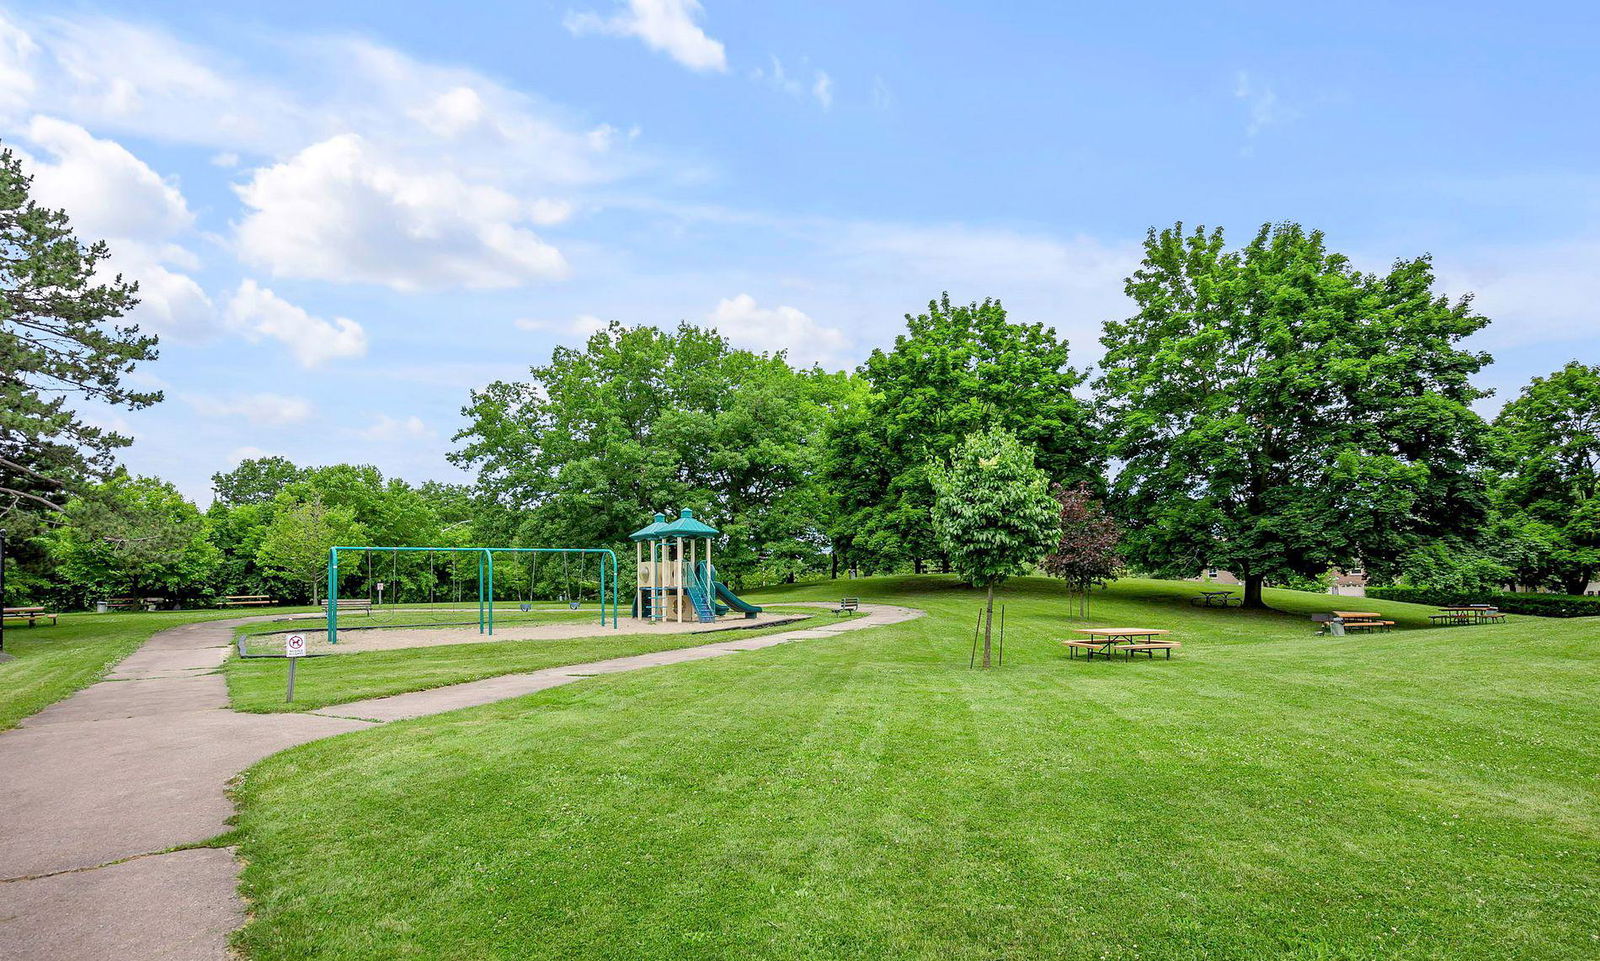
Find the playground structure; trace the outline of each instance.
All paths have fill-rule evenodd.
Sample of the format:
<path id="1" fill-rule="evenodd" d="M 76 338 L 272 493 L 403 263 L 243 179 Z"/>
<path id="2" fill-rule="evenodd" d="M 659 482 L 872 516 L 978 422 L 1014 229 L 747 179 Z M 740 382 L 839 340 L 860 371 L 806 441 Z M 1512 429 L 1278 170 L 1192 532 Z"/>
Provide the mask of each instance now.
<path id="1" fill-rule="evenodd" d="M 388 554 L 395 559 L 402 554 L 427 553 L 431 569 L 433 554 L 466 555 L 477 564 L 476 584 L 477 588 L 476 609 L 478 633 L 493 636 L 495 626 L 495 554 L 510 554 L 529 557 L 535 563 L 539 555 L 561 555 L 564 567 L 569 555 L 579 555 L 581 566 L 588 564 L 591 557 L 597 565 L 600 623 L 603 628 L 608 624 L 614 629 L 619 627 L 618 561 L 613 550 L 602 548 L 444 547 L 440 546 L 407 547 L 359 545 L 330 547 L 327 569 L 326 639 L 328 644 L 338 644 L 339 609 L 346 600 L 340 596 L 340 554 L 361 551 L 368 559 L 368 578 L 371 579 L 371 557 L 373 553 Z M 563 597 L 577 610 L 572 593 Z M 531 601 L 521 608 L 525 613 L 532 606 Z M 444 626 L 438 624 L 405 626 Z M 529 578 L 531 600 L 532 573 Z"/>
<path id="2" fill-rule="evenodd" d="M 630 535 L 636 546 L 637 577 L 633 613 L 634 617 L 656 623 L 668 621 L 709 623 L 732 610 L 739 610 L 746 618 L 755 619 L 763 609 L 741 599 L 718 579 L 712 560 L 712 539 L 721 532 L 694 517 L 692 510 L 683 509 L 677 519 L 668 522 L 664 514 L 656 513 L 652 523 Z"/>

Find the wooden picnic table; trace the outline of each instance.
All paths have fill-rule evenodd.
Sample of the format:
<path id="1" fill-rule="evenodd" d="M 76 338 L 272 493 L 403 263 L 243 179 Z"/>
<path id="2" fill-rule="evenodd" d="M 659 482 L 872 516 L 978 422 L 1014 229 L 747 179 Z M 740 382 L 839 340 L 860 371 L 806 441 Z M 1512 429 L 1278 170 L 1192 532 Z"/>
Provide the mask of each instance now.
<path id="1" fill-rule="evenodd" d="M 1190 600 L 1194 606 L 1227 608 L 1234 599 L 1232 595 L 1236 592 L 1232 590 L 1213 590 L 1209 591 L 1201 590 L 1196 597 Z"/>
<path id="2" fill-rule="evenodd" d="M 1331 613 L 1340 618 L 1377 618 L 1382 617 L 1381 612 L 1332 611 Z"/>
<path id="3" fill-rule="evenodd" d="M 1075 657 L 1078 650 L 1084 650 L 1086 655 L 1090 659 L 1097 654 L 1110 658 L 1115 645 L 1120 644 L 1138 644 L 1152 641 L 1161 635 L 1170 634 L 1169 630 L 1159 629 L 1115 627 L 1106 628 L 1076 628 L 1077 632 L 1089 635 L 1089 639 L 1062 641 L 1063 645 L 1068 646 L 1070 655 Z"/>
<path id="4" fill-rule="evenodd" d="M 26 606 L 22 607 L 7 607 L 0 611 L 0 615 L 7 619 L 19 620 L 26 619 L 29 627 L 33 627 L 38 619 L 46 619 L 54 626 L 57 622 L 57 614 L 48 612 L 48 608 L 41 606 Z"/>
<path id="5" fill-rule="evenodd" d="M 1460 605 L 1440 606 L 1437 613 L 1429 616 L 1431 622 L 1447 624 L 1465 624 L 1502 623 L 1506 617 L 1490 604 L 1473 604 L 1471 605 Z"/>

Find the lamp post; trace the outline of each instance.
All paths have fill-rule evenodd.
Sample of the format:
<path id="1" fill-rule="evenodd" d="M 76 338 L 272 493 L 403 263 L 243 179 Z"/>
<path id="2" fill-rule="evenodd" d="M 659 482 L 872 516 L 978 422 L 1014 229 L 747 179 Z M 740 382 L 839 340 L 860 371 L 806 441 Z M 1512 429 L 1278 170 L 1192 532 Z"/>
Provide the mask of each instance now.
<path id="1" fill-rule="evenodd" d="M 5 594 L 4 589 L 5 567 L 5 543 L 6 531 L 0 528 L 0 608 L 4 607 Z M 4 644 L 4 621 L 3 612 L 0 612 L 0 661 L 9 660 L 10 656 L 5 653 Z"/>

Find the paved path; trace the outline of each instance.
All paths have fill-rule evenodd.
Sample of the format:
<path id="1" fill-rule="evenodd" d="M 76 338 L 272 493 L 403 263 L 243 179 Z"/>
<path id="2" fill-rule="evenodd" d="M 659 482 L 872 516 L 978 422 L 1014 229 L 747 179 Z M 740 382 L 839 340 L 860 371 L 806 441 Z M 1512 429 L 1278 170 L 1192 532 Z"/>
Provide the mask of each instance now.
<path id="1" fill-rule="evenodd" d="M 234 626 L 258 617 L 190 624 L 158 633 L 99 682 L 27 719 L 15 730 L 0 734 L 0 959 L 43 961 L 90 959 L 228 959 L 227 938 L 245 916 L 236 892 L 238 866 L 230 849 L 167 850 L 175 846 L 200 843 L 221 834 L 234 810 L 226 793 L 228 782 L 256 761 L 290 746 L 392 720 L 416 717 L 502 700 L 604 674 L 703 659 L 913 619 L 922 611 L 883 605 L 862 605 L 863 617 L 816 627 L 513 675 L 330 707 L 313 713 L 246 714 L 229 711 L 221 667 L 228 655 Z"/>

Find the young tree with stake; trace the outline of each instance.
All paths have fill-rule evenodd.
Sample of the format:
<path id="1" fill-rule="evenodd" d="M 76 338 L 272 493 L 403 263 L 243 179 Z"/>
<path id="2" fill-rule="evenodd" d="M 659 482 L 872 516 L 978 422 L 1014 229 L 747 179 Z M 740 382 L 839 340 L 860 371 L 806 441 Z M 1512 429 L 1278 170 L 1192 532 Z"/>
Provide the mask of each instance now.
<path id="1" fill-rule="evenodd" d="M 932 513 L 933 527 L 956 573 L 969 583 L 985 590 L 983 667 L 990 667 L 994 596 L 995 588 L 1009 576 L 1023 574 L 1056 544 L 1059 531 L 1057 506 L 1046 473 L 1034 465 L 1034 452 L 1006 430 L 995 428 L 968 435 L 952 453 L 950 463 L 931 462 L 928 471 L 935 495 Z"/>

